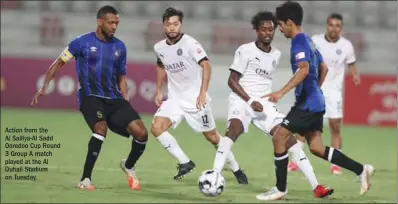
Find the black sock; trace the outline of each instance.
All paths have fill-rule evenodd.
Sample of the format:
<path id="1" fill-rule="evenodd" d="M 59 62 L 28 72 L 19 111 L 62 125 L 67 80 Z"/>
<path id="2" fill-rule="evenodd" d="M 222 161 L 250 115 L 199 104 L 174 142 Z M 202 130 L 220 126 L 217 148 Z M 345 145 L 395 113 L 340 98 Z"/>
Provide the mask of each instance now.
<path id="1" fill-rule="evenodd" d="M 288 161 L 288 156 L 287 152 L 285 152 L 281 154 L 274 153 L 275 157 L 274 159 L 276 170 L 275 168 L 276 174 L 276 180 L 277 178 L 276 187 L 277 187 L 279 191 L 284 192 L 286 191 L 287 181 L 287 173 Z"/>
<path id="2" fill-rule="evenodd" d="M 85 163 L 84 168 L 83 174 L 81 180 L 88 178 L 91 180 L 91 175 L 96 161 L 100 152 L 103 141 L 103 140 L 105 137 L 94 133 L 90 140 L 88 144 L 88 150 Z"/>
<path id="3" fill-rule="evenodd" d="M 125 166 L 128 169 L 130 169 L 135 166 L 136 163 L 143 153 L 146 147 L 146 142 L 140 142 L 133 139 L 132 144 L 132 148 L 128 157 L 126 161 Z"/>
<path id="4" fill-rule="evenodd" d="M 355 161 L 348 157 L 338 150 L 331 147 L 326 146 L 325 153 L 323 157 L 326 160 L 332 163 L 341 167 L 349 170 L 353 172 L 359 176 L 363 171 L 363 165 Z"/>

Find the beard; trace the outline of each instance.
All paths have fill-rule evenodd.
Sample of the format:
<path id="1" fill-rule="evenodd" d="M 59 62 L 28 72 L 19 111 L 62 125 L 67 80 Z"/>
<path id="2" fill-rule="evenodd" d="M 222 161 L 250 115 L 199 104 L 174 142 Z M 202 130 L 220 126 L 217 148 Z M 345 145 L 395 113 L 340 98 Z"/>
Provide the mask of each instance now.
<path id="1" fill-rule="evenodd" d="M 103 29 L 101 29 L 101 32 L 106 39 L 108 40 L 112 38 L 113 36 L 113 34 L 109 34 Z"/>
<path id="2" fill-rule="evenodd" d="M 165 33 L 167 38 L 170 40 L 174 40 L 178 38 L 181 34 L 182 33 L 176 33 L 176 35 L 175 36 L 171 36 L 167 33 Z"/>

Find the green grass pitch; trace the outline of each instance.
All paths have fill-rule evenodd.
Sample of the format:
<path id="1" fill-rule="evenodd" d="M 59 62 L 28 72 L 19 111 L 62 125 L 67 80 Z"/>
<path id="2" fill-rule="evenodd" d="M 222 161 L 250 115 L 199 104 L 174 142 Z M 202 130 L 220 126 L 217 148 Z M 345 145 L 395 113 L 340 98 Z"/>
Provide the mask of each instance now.
<path id="1" fill-rule="evenodd" d="M 242 136 L 232 148 L 238 161 L 249 177 L 249 185 L 241 186 L 237 184 L 232 173 L 227 171 L 223 173 L 227 183 L 226 189 L 221 196 L 213 198 L 204 197 L 198 190 L 197 180 L 201 172 L 212 167 L 216 149 L 205 140 L 201 134 L 193 133 L 186 123 L 182 123 L 177 129 L 170 131 L 176 138 L 182 148 L 197 165 L 196 170 L 181 181 L 174 181 L 173 176 L 176 171 L 176 162 L 151 135 L 146 150 L 137 165 L 137 173 L 141 182 L 142 191 L 135 191 L 129 190 L 125 176 L 118 167 L 120 160 L 126 157 L 130 149 L 131 144 L 129 140 L 109 132 L 104 144 L 93 173 L 93 182 L 98 190 L 91 192 L 82 191 L 74 188 L 80 178 L 87 149 L 87 144 L 91 134 L 80 113 L 72 112 L 15 109 L 3 108 L 1 114 L 1 202 L 60 202 L 64 203 L 79 202 L 87 203 L 92 202 L 106 202 L 110 203 L 133 202 L 143 203 L 154 202 L 167 202 L 172 203 L 185 202 L 252 202 L 258 202 L 254 196 L 275 184 L 273 158 L 271 140 L 254 127 L 250 127 L 250 132 Z M 396 128 L 352 127 L 344 126 L 343 131 L 343 151 L 356 160 L 374 165 L 377 171 L 372 180 L 372 190 L 364 197 L 359 197 L 359 184 L 355 175 L 345 170 L 342 176 L 334 176 L 330 174 L 330 164 L 307 153 L 320 183 L 333 187 L 336 191 L 331 197 L 322 200 L 314 198 L 309 184 L 300 172 L 293 172 L 288 174 L 288 183 L 289 193 L 285 200 L 279 202 L 303 203 L 324 202 L 364 202 L 368 203 L 385 202 L 396 203 L 396 173 L 397 169 L 396 146 Z M 4 160 L 10 158 L 5 156 L 5 151 L 10 149 L 4 149 L 6 127 L 26 128 L 48 128 L 56 143 L 61 143 L 61 148 L 52 150 L 53 155 L 49 159 L 48 167 L 49 172 L 31 173 L 37 176 L 38 181 L 25 181 L 5 180 L 5 176 L 15 173 L 5 172 Z M 324 132 L 324 144 L 330 144 L 330 134 L 327 127 Z M 223 133 L 225 128 L 225 121 L 221 120 L 217 122 L 219 132 Z M 146 125 L 149 129 L 152 116 L 143 116 Z M 26 152 L 32 149 L 21 149 Z M 28 174 L 24 172 L 19 175 Z"/>

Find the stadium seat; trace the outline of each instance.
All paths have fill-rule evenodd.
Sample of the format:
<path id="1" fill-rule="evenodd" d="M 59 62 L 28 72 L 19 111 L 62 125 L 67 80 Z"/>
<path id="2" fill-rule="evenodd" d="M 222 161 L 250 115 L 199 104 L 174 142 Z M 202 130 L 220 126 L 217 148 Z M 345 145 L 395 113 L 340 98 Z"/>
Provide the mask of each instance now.
<path id="1" fill-rule="evenodd" d="M 360 6 L 358 7 L 361 9 L 360 12 L 355 13 L 357 14 L 357 16 L 359 25 L 363 26 L 378 27 L 380 22 L 379 16 L 379 12 L 380 2 L 374 1 L 362 1 L 364 2 L 359 2 Z"/>
<path id="2" fill-rule="evenodd" d="M 69 2 L 70 3 L 72 2 L 64 1 L 49 1 L 47 2 L 48 4 L 48 10 L 54 12 L 65 12 L 67 10 Z"/>
<path id="3" fill-rule="evenodd" d="M 90 12 L 88 13 L 93 13 L 95 8 L 93 10 L 93 7 L 95 2 L 87 1 L 73 1 L 72 4 L 72 11 L 80 13 L 85 13 Z"/>
<path id="4" fill-rule="evenodd" d="M 142 8 L 144 12 L 143 11 L 143 15 L 147 16 L 148 17 L 155 17 L 161 15 L 165 8 L 164 7 L 161 3 L 148 2 L 144 1 L 146 2 L 141 2 L 143 3 L 143 7 Z"/>
<path id="5" fill-rule="evenodd" d="M 196 19 L 200 19 L 207 20 L 211 19 L 212 6 L 214 2 L 202 1 L 196 1 L 195 3 L 194 1 L 192 7 L 196 9 L 193 9 L 192 12 L 192 18 Z"/>
<path id="6" fill-rule="evenodd" d="M 357 6 L 356 6 L 358 2 L 352 1 L 336 1 L 336 5 L 332 12 L 336 12 L 341 14 L 343 17 L 344 25 L 351 26 L 355 25 L 356 23 L 356 15 L 354 15 L 358 12 L 357 10 Z"/>
<path id="7" fill-rule="evenodd" d="M 396 5 L 397 3 L 395 0 L 394 2 L 390 1 L 382 2 L 386 4 L 386 12 L 384 12 L 384 14 L 386 17 L 387 23 L 386 27 L 390 29 L 396 30 L 397 28 L 397 9 Z"/>
<path id="8" fill-rule="evenodd" d="M 118 9 L 118 5 L 116 4 L 119 2 L 113 1 L 98 1 L 96 2 L 95 3 L 95 7 L 96 5 L 95 11 L 97 11 L 102 7 L 108 5 L 115 7 L 117 9 Z"/>
<path id="9" fill-rule="evenodd" d="M 310 10 L 312 12 L 307 12 L 312 14 L 312 21 L 314 24 L 323 25 L 326 23 L 327 18 L 329 15 L 331 11 L 331 8 L 333 8 L 333 2 L 329 1 L 314 1 L 312 6 Z"/>
<path id="10" fill-rule="evenodd" d="M 236 10 L 237 8 L 233 3 L 224 1 L 216 1 L 215 3 L 214 1 L 213 14 L 212 16 L 216 19 L 227 20 L 234 20 L 236 17 Z"/>
<path id="11" fill-rule="evenodd" d="M 23 1 L 22 4 L 22 8 L 29 11 L 40 11 L 44 10 L 44 3 L 47 1 Z"/>

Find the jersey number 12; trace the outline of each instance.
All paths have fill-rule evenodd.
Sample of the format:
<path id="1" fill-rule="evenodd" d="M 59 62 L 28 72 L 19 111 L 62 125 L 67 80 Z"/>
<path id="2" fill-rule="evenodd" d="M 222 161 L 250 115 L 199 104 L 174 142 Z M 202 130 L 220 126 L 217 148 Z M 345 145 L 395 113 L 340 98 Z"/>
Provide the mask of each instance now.
<path id="1" fill-rule="evenodd" d="M 204 126 L 208 126 L 209 122 L 208 120 L 208 116 L 207 115 L 203 115 L 202 117 L 202 121 Z"/>

